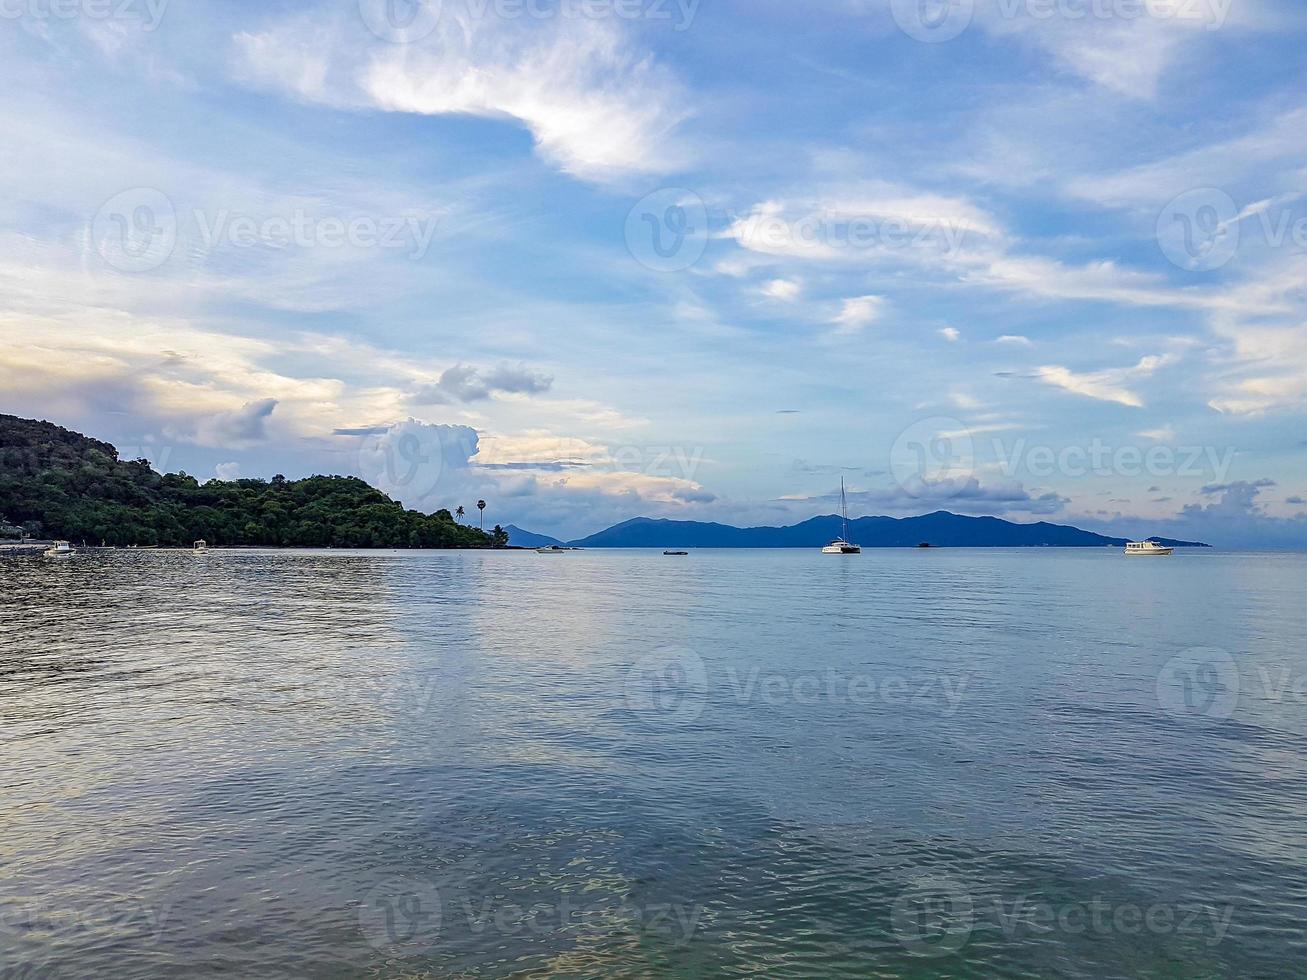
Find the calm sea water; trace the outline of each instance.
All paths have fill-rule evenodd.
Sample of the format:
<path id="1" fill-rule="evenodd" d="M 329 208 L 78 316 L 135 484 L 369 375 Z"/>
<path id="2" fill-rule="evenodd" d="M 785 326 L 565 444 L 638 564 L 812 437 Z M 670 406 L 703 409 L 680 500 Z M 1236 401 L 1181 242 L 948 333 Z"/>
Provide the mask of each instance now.
<path id="1" fill-rule="evenodd" d="M 1126 559 L 1115 551 L 877 551 L 846 560 L 805 552 L 702 552 L 680 560 L 646 552 L 524 553 L 111 553 L 0 560 L 0 977 L 840 976 L 1301 977 L 1307 954 L 1307 556 L 1186 553 L 1167 559 Z"/>

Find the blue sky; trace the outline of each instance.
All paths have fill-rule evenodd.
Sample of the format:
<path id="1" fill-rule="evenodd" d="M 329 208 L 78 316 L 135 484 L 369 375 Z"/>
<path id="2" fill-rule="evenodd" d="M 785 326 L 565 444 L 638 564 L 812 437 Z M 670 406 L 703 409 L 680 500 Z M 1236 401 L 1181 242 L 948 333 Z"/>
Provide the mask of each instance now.
<path id="1" fill-rule="evenodd" d="M 51 419 L 197 477 L 356 473 L 422 510 L 489 500 L 492 520 L 572 537 L 636 515 L 783 524 L 833 510 L 843 476 L 854 514 L 956 512 L 1059 521 L 1135 535 L 1178 533 L 1232 546 L 1307 546 L 1307 340 L 1303 320 L 1307 241 L 1307 132 L 1301 7 L 1258 0 L 700 0 L 342 0 L 323 4 L 182 0 L 9 0 L 0 13 L 4 193 L 0 201 L 0 411 Z"/>

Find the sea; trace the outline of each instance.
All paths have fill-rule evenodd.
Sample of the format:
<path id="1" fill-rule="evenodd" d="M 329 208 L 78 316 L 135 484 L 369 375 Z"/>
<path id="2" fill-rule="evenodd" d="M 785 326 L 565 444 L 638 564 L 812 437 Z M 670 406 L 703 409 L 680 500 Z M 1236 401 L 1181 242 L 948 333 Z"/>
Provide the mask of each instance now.
<path id="1" fill-rule="evenodd" d="M 810 551 L 582 552 L 110 551 L 0 559 L 0 980 L 46 977 L 885 977 L 1241 978 L 1307 976 L 1307 555 L 1184 550 L 1169 558 L 1125 558 L 1118 549 L 929 550 L 826 556 Z"/>

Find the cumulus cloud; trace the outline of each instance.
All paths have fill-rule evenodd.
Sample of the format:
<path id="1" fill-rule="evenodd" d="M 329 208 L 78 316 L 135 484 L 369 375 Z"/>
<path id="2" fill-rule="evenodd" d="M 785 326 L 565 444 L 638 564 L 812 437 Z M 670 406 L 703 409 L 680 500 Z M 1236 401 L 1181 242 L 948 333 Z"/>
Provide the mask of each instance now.
<path id="1" fill-rule="evenodd" d="M 775 279 L 766 283 L 762 288 L 763 295 L 771 299 L 784 302 L 792 302 L 798 298 L 802 290 L 801 283 L 795 280 Z"/>
<path id="2" fill-rule="evenodd" d="M 1088 398 L 1116 403 L 1131 407 L 1143 407 L 1144 401 L 1141 395 L 1126 386 L 1131 380 L 1151 377 L 1157 370 L 1175 360 L 1175 355 L 1147 355 L 1132 367 L 1083 373 L 1077 373 L 1063 366 L 1049 365 L 1038 368 L 1035 376 L 1045 383 Z"/>
<path id="3" fill-rule="evenodd" d="M 358 22 L 358 0 L 347 0 L 334 20 L 324 14 L 294 17 L 263 32 L 242 32 L 235 37 L 241 77 L 251 84 L 283 90 L 303 100 L 338 106 L 425 115 L 469 115 L 516 121 L 532 133 L 539 155 L 565 172 L 602 181 L 625 173 L 660 172 L 677 166 L 675 131 L 688 114 L 688 103 L 673 75 L 637 44 L 619 18 L 511 18 L 475 15 L 448 3 L 430 35 L 397 45 L 374 39 Z M 388 0 L 363 0 L 377 8 Z"/>
<path id="4" fill-rule="evenodd" d="M 392 425 L 348 429 L 339 433 L 352 441 L 360 475 L 374 486 L 413 509 L 430 512 L 443 508 L 471 507 L 479 498 L 495 502 L 486 520 L 569 535 L 578 534 L 605 518 L 611 523 L 637 516 L 686 516 L 687 509 L 715 502 L 719 498 L 693 478 L 693 470 L 701 460 L 693 455 L 682 458 L 665 452 L 606 447 L 580 439 L 562 438 L 542 432 L 513 436 L 483 436 L 469 426 L 432 424 L 409 420 Z"/>
<path id="5" fill-rule="evenodd" d="M 421 386 L 413 397 L 418 404 L 445 403 L 449 401 L 470 402 L 486 400 L 498 393 L 531 395 L 546 392 L 552 387 L 553 378 L 522 367 L 502 366 L 484 373 L 477 368 L 460 364 L 446 370 L 435 384 Z"/>
<path id="6" fill-rule="evenodd" d="M 835 332 L 840 335 L 852 335 L 860 332 L 879 318 L 885 305 L 884 297 L 868 295 L 844 300 L 840 311 L 831 321 L 836 327 Z"/>
<path id="7" fill-rule="evenodd" d="M 266 441 L 268 437 L 267 424 L 278 405 L 277 399 L 267 398 L 245 404 L 239 409 L 211 414 L 197 419 L 193 431 L 173 429 L 167 433 L 173 437 L 208 448 L 235 449 L 250 448 Z"/>

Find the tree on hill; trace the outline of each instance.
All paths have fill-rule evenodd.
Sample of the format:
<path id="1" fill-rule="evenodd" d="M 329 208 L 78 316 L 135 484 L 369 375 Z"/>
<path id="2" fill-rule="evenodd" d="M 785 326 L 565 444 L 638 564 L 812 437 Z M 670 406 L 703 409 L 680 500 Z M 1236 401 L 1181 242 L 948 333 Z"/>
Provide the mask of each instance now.
<path id="1" fill-rule="evenodd" d="M 145 460 L 121 461 L 114 446 L 50 424 L 0 414 L 0 512 L 16 525 L 39 528 L 46 536 L 115 545 L 187 546 L 200 538 L 219 545 L 384 548 L 488 548 L 496 545 L 493 536 L 456 523 L 447 510 L 428 516 L 408 509 L 355 477 L 317 476 L 292 481 L 279 474 L 270 481 L 251 479 L 200 482 L 184 472 L 159 475 Z"/>

